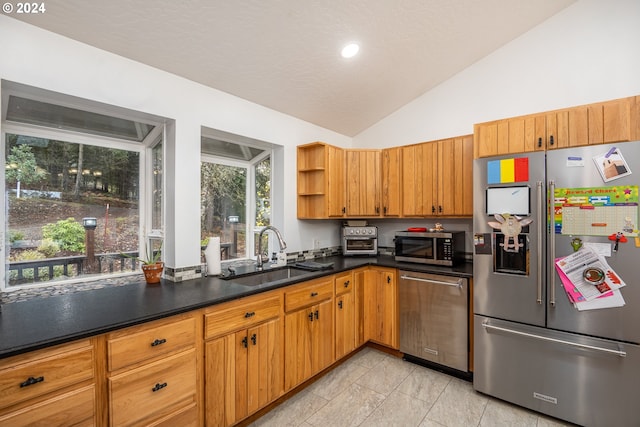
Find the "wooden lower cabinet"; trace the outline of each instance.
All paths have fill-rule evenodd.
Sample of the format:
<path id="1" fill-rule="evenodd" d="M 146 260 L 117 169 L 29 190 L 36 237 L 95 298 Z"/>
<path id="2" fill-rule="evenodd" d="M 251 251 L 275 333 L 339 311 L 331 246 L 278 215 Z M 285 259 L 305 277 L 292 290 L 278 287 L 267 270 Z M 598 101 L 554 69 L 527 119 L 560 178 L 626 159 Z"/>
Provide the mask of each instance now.
<path id="1" fill-rule="evenodd" d="M 204 320 L 205 410 L 205 426 L 230 426 L 244 419 L 283 395 L 284 374 L 283 367 L 283 323 L 282 319 L 283 299 L 281 291 L 272 291 L 205 309 Z"/>
<path id="2" fill-rule="evenodd" d="M 247 417 L 282 395 L 283 388 L 281 322 L 278 317 L 262 324 L 208 341 L 205 345 L 206 399 L 206 426 L 229 426 Z"/>
<path id="3" fill-rule="evenodd" d="M 172 417 L 196 402 L 196 364 L 195 349 L 191 349 L 158 361 L 109 377 L 110 416 L 111 426 L 145 426 L 151 424 L 161 418 Z"/>
<path id="4" fill-rule="evenodd" d="M 285 315 L 285 391 L 289 390 L 303 382 L 330 365 L 334 362 L 334 341 L 333 328 L 334 324 L 333 315 L 333 298 L 309 307 L 299 309 Z"/>
<path id="5" fill-rule="evenodd" d="M 335 279 L 335 299 L 334 303 L 335 317 L 335 359 L 338 360 L 352 352 L 356 347 L 356 325 L 355 286 L 353 278 L 353 274 L 351 271 L 345 274 L 337 275 Z"/>
<path id="6" fill-rule="evenodd" d="M 285 392 L 290 390 L 330 365 L 335 361 L 334 296 L 334 276 L 328 276 L 293 286 L 284 292 L 285 308 Z"/>
<path id="7" fill-rule="evenodd" d="M 95 346 L 93 340 L 81 340 L 75 342 L 37 351 L 0 360 L 0 425 L 13 426 L 66 426 L 71 425 L 90 426 L 97 425 L 97 403 L 95 377 Z"/>
<path id="8" fill-rule="evenodd" d="M 0 360 L 0 426 L 199 426 L 231 426 L 248 418 L 370 340 L 394 349 L 398 348 L 396 269 L 370 266 L 355 269 L 225 303 L 77 341 Z"/>
<path id="9" fill-rule="evenodd" d="M 197 323 L 195 313 L 188 313 L 116 331 L 105 335 L 107 381 L 106 379 L 109 426 L 124 426 L 175 425 L 196 426 L 200 423 L 199 402 L 199 385 L 198 351 L 200 347 L 196 339 Z"/>
<path id="10" fill-rule="evenodd" d="M 398 305 L 396 269 L 376 267 L 369 267 L 361 277 L 364 281 L 363 288 L 363 297 L 365 342 L 370 340 L 397 350 L 399 345 Z"/>

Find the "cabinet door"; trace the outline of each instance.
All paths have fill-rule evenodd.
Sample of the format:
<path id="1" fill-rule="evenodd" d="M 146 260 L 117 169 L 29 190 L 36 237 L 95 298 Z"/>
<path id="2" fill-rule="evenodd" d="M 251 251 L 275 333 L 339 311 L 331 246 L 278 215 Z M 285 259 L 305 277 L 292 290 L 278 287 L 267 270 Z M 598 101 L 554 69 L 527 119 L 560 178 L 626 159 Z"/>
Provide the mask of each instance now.
<path id="1" fill-rule="evenodd" d="M 344 151 L 339 148 L 327 145 L 327 169 L 325 173 L 326 185 L 326 193 L 327 215 L 330 217 L 342 217 L 345 213 L 345 184 Z"/>
<path id="2" fill-rule="evenodd" d="M 491 123 L 474 124 L 474 141 L 477 151 L 477 157 L 488 157 L 498 155 L 498 127 L 497 122 L 489 122 Z"/>
<path id="3" fill-rule="evenodd" d="M 205 424 L 211 426 L 230 426 L 236 422 L 236 371 L 235 367 L 237 346 L 236 342 L 237 334 L 230 334 L 213 340 L 207 341 L 205 345 Z"/>
<path id="4" fill-rule="evenodd" d="M 438 180 L 436 185 L 437 193 L 437 215 L 455 215 L 455 200 L 456 174 L 458 169 L 457 165 L 462 159 L 455 159 L 455 143 L 453 139 L 438 141 L 437 146 L 437 169 L 439 173 Z"/>
<path id="5" fill-rule="evenodd" d="M 396 274 L 394 269 L 384 269 L 372 268 L 365 273 L 365 316 L 369 332 L 367 335 L 369 339 L 384 345 L 397 349 L 398 345 L 397 293 Z"/>
<path id="6" fill-rule="evenodd" d="M 454 180 L 452 192 L 453 194 L 453 209 L 451 214 L 457 216 L 473 216 L 473 135 L 466 136 L 454 139 L 453 157 L 454 161 Z"/>
<path id="7" fill-rule="evenodd" d="M 335 321 L 336 335 L 335 333 L 336 361 L 350 353 L 355 349 L 356 331 L 354 291 L 349 291 L 336 297 L 335 302 Z"/>
<path id="8" fill-rule="evenodd" d="M 283 389 L 281 323 L 278 318 L 250 329 L 247 331 L 248 343 L 247 378 L 247 405 L 248 413 L 251 414 L 281 396 Z"/>
<path id="9" fill-rule="evenodd" d="M 401 171 L 401 155 L 399 146 L 394 148 L 384 149 L 382 152 L 382 212 L 383 216 L 396 217 L 401 215 L 401 189 L 400 185 L 401 177 L 400 175 Z"/>
<path id="10" fill-rule="evenodd" d="M 333 299 L 319 303 L 319 304 L 313 307 L 312 336 L 312 375 L 316 374 L 333 363 L 335 360 L 335 345 L 334 322 Z"/>
<path id="11" fill-rule="evenodd" d="M 296 386 L 311 376 L 313 371 L 312 364 L 312 355 L 311 351 L 312 341 L 311 333 L 313 312 L 313 308 L 305 308 L 285 314 L 285 392 Z"/>
<path id="12" fill-rule="evenodd" d="M 232 425 L 250 415 L 282 395 L 283 386 L 281 326 L 279 319 L 274 319 L 257 326 L 208 341 L 205 345 L 206 381 L 206 425 L 227 426 Z"/>
<path id="13" fill-rule="evenodd" d="M 422 216 L 430 216 L 439 215 L 443 208 L 439 205 L 438 198 L 438 176 L 440 172 L 438 168 L 438 142 L 430 142 L 419 145 L 422 151 L 422 164 L 420 167 L 423 182 L 422 186 L 423 190 L 422 196 L 423 200 Z"/>
<path id="14" fill-rule="evenodd" d="M 423 182 L 422 178 L 423 158 L 423 151 L 420 145 L 401 146 L 402 162 L 402 216 L 423 216 Z"/>
<path id="15" fill-rule="evenodd" d="M 380 213 L 380 205 L 379 201 L 380 187 L 379 183 L 380 171 L 380 150 L 346 150 L 345 154 L 346 162 L 346 214 L 349 216 L 378 216 Z"/>

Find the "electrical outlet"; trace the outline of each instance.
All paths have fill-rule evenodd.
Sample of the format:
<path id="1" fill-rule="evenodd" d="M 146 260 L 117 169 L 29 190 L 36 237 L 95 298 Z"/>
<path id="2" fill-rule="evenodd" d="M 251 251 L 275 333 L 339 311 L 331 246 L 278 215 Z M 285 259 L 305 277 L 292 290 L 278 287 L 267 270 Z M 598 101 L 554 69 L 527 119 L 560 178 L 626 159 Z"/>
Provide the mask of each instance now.
<path id="1" fill-rule="evenodd" d="M 320 249 L 321 245 L 320 244 L 320 240 L 318 239 L 314 239 L 313 242 L 314 249 Z"/>

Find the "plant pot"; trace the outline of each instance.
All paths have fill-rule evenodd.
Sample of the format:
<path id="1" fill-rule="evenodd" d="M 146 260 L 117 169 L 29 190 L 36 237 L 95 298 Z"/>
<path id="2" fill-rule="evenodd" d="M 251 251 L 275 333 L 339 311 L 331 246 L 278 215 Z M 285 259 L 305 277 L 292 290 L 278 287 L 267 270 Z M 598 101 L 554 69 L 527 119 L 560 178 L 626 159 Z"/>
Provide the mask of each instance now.
<path id="1" fill-rule="evenodd" d="M 158 262 L 154 264 L 143 264 L 141 267 L 144 273 L 146 282 L 149 284 L 159 283 L 164 269 L 164 262 Z"/>

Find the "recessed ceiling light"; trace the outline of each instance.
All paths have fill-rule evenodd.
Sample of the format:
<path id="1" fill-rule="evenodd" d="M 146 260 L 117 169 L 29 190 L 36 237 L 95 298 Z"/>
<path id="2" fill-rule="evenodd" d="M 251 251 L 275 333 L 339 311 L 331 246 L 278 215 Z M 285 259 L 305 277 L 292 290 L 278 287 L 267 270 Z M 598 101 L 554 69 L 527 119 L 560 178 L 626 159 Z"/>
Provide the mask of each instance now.
<path id="1" fill-rule="evenodd" d="M 358 53 L 359 49 L 359 45 L 356 43 L 351 43 L 347 45 L 342 49 L 341 53 L 342 57 L 346 58 L 350 58 L 354 56 Z"/>

